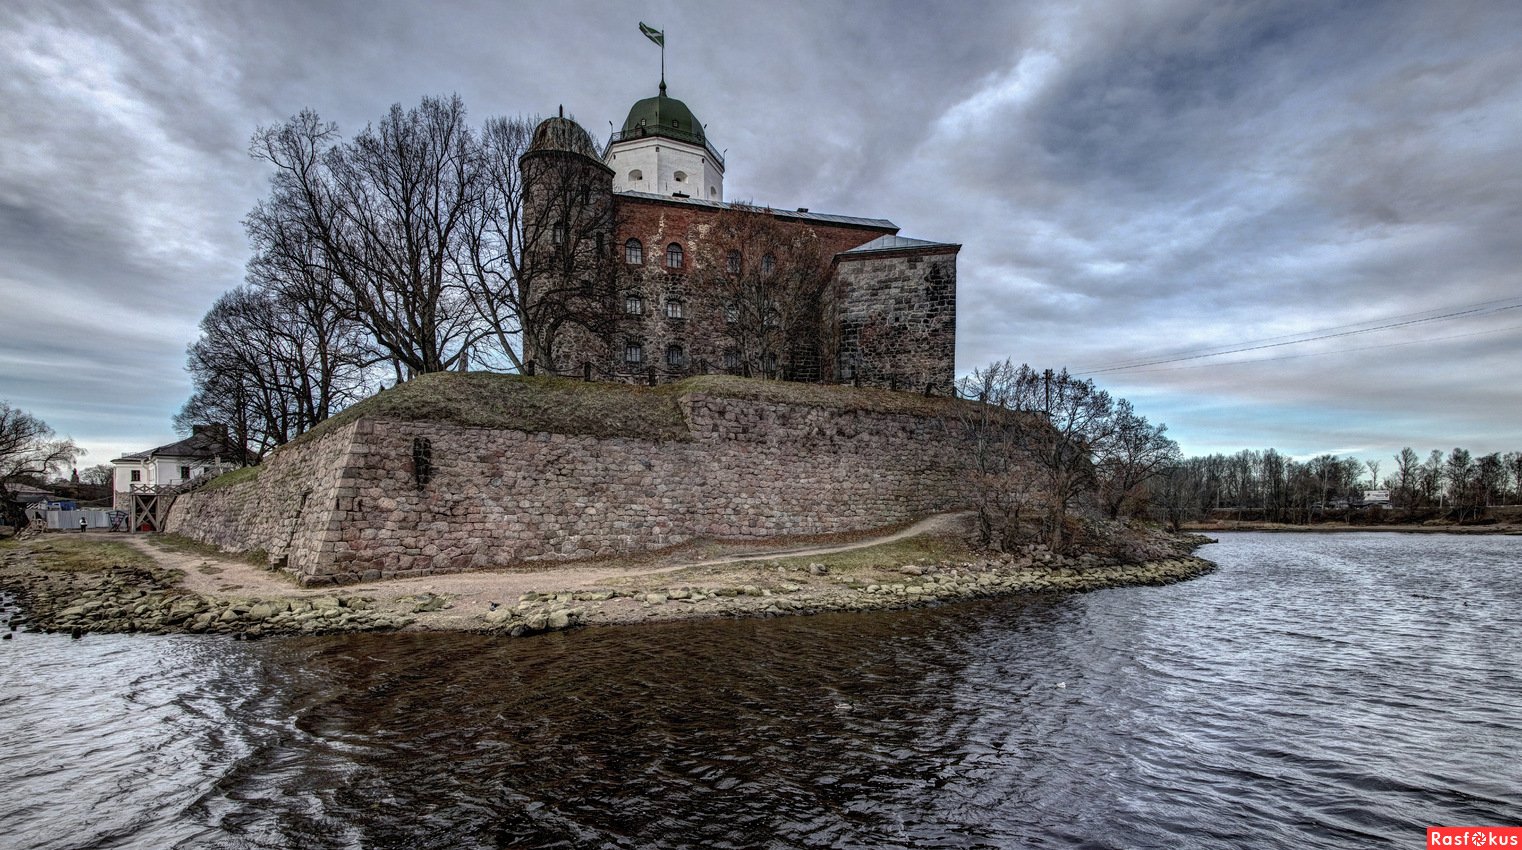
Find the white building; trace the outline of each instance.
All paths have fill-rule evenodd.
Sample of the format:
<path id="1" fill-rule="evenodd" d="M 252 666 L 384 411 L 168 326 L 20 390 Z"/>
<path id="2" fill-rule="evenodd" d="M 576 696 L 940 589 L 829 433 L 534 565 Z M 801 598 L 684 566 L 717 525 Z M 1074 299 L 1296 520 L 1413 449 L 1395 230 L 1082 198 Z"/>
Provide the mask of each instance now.
<path id="1" fill-rule="evenodd" d="M 192 435 L 181 441 L 141 452 L 126 455 L 114 460 L 113 505 L 117 510 L 129 510 L 130 495 L 133 489 L 156 489 L 182 485 L 203 476 L 218 474 L 241 465 L 235 460 L 238 451 L 228 443 L 225 426 L 216 425 L 198 425 L 193 427 Z"/>

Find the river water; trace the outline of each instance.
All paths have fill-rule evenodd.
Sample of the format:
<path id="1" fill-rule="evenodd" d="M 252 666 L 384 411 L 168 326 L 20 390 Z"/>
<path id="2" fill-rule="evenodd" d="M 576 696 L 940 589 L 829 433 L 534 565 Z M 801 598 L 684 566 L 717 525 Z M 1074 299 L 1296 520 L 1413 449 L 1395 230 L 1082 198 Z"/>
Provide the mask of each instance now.
<path id="1" fill-rule="evenodd" d="M 952 605 L 915 611 L 593 629 L 514 640 L 455 635 L 397 635 L 232 641 L 226 638 L 18 634 L 0 647 L 0 848 L 1086 847 L 1361 848 L 1424 846 L 1424 826 L 1522 824 L 1522 538 L 1357 534 L 1228 536 L 1201 551 L 1222 569 L 1183 585 Z"/>

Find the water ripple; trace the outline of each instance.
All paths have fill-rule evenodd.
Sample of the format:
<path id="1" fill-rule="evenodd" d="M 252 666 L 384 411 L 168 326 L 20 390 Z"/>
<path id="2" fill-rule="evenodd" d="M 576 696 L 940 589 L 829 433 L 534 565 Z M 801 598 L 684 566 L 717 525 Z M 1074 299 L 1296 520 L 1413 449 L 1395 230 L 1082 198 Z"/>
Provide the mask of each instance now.
<path id="1" fill-rule="evenodd" d="M 238 643 L 220 639 L 20 635 L 0 647 L 1 833 L 14 848 L 560 848 L 727 847 L 888 848 L 1411 847 L 1421 842 L 1426 824 L 1522 823 L 1522 773 L 1514 754 L 1522 733 L 1522 678 L 1517 673 L 1522 606 L 1516 539 L 1343 535 L 1233 535 L 1202 553 L 1223 565 L 1218 573 L 1179 586 L 976 603 L 910 612 L 603 629 L 509 641 L 461 636 L 359 636 Z"/>

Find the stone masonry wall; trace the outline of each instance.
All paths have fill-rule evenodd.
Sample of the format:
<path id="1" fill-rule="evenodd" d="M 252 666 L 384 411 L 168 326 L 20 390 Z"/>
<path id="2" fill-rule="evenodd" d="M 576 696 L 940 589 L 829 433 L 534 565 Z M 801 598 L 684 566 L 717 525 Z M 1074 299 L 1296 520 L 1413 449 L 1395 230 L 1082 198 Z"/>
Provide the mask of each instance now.
<path id="1" fill-rule="evenodd" d="M 171 530 L 233 549 L 264 548 L 311 584 L 478 569 L 528 560 L 582 557 L 652 550 L 700 537 L 751 538 L 864 530 L 962 506 L 963 459 L 944 422 L 930 418 L 814 408 L 690 394 L 681 400 L 693 439 L 675 442 L 492 430 L 435 423 L 363 420 L 299 448 L 308 452 L 276 452 L 256 481 L 180 497 L 171 520 Z M 426 440 L 433 468 L 426 484 L 419 486 L 413 461 L 415 441 Z M 295 520 L 290 511 L 306 492 L 306 514 Z"/>
<path id="2" fill-rule="evenodd" d="M 921 389 L 929 382 L 945 393 L 954 379 L 956 324 L 956 246 L 937 247 L 932 249 L 874 252 L 857 256 L 843 255 L 837 262 L 830 309 L 835 315 L 835 350 L 839 359 L 826 367 L 843 381 L 850 375 L 858 376 L 863 384 Z"/>
<path id="3" fill-rule="evenodd" d="M 351 423 L 311 441 L 284 447 L 261 466 L 256 479 L 227 487 L 193 491 L 176 499 L 165 522 L 165 530 L 234 551 L 267 551 L 271 562 L 299 572 L 314 569 L 332 547 L 327 544 L 339 485 L 353 450 L 354 436 L 359 423 Z"/>

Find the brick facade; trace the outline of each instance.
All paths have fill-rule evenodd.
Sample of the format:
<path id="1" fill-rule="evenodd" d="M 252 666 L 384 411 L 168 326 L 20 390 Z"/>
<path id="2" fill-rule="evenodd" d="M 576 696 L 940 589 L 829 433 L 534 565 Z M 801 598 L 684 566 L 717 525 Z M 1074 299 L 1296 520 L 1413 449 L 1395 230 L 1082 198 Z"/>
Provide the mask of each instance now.
<path id="1" fill-rule="evenodd" d="M 954 373 L 956 245 L 924 243 L 860 255 L 854 250 L 899 231 L 891 221 L 765 209 L 740 214 L 749 208 L 704 200 L 612 191 L 612 174 L 588 156 L 588 174 L 601 181 L 591 194 L 596 203 L 611 198 L 608 238 L 601 242 L 609 289 L 598 289 L 602 310 L 594 321 L 574 322 L 556 329 L 547 350 L 539 350 L 540 364 L 560 374 L 579 374 L 589 367 L 598 378 L 668 381 L 699 373 L 764 373 L 787 379 L 830 382 L 848 380 L 879 386 L 950 384 Z M 732 247 L 750 262 L 759 261 L 756 245 L 717 245 L 717 222 L 739 214 L 765 216 L 770 229 L 817 247 L 820 259 L 817 299 L 789 312 L 808 315 L 808 321 L 790 321 L 784 338 L 761 354 L 741 357 L 734 318 L 710 284 L 712 267 Z M 567 119 L 554 119 L 557 137 L 571 137 Z M 680 250 L 680 262 L 667 261 L 672 245 Z M 539 220 L 564 220 L 568 214 L 558 211 Z M 638 258 L 630 258 L 630 239 L 638 241 Z M 586 156 L 580 141 L 576 150 L 556 154 Z M 585 304 L 567 302 L 567 311 L 585 310 Z"/>

